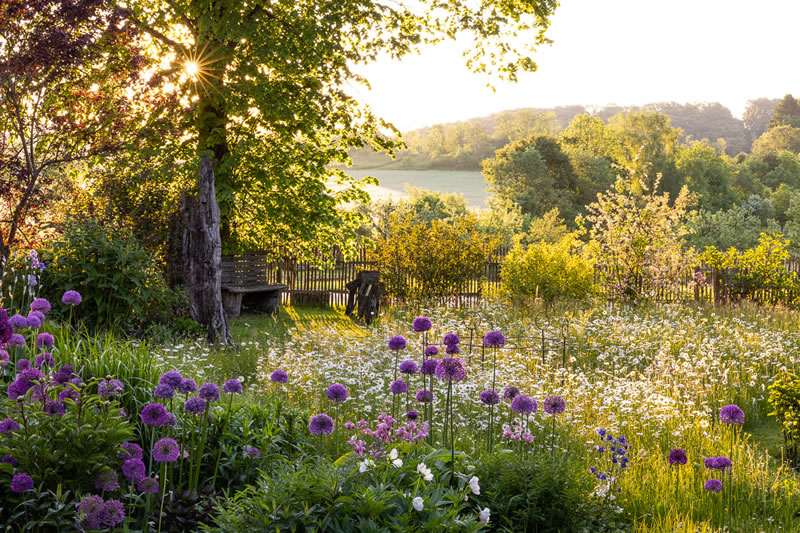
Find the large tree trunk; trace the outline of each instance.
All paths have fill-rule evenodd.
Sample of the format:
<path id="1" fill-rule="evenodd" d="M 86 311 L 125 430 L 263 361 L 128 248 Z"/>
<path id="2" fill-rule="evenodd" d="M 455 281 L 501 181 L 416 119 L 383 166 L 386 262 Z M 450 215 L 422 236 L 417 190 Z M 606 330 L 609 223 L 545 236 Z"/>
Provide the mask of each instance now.
<path id="1" fill-rule="evenodd" d="M 197 197 L 188 197 L 185 206 L 186 223 L 183 241 L 186 290 L 192 318 L 206 327 L 209 342 L 220 342 L 226 345 L 231 338 L 222 304 L 221 291 L 221 258 L 220 213 L 215 194 L 214 174 L 211 157 L 205 154 L 201 159 Z"/>

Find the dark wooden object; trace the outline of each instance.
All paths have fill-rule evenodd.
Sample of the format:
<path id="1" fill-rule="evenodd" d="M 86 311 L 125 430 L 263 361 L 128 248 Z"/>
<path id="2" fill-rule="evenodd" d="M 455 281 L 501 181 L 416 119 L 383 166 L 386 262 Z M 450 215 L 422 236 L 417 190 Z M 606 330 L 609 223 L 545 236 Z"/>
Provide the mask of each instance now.
<path id="1" fill-rule="evenodd" d="M 284 284 L 273 284 L 267 283 L 267 265 L 266 256 L 259 254 L 245 254 L 236 256 L 226 256 L 222 262 L 222 298 L 224 309 L 228 316 L 236 317 L 240 315 L 242 306 L 251 308 L 257 311 L 270 313 L 274 314 L 278 312 L 282 291 L 289 287 Z"/>
<path id="2" fill-rule="evenodd" d="M 383 285 L 380 281 L 380 275 L 378 271 L 360 271 L 355 279 L 345 285 L 349 292 L 346 312 L 347 316 L 351 316 L 357 303 L 358 308 L 358 312 L 357 316 L 369 325 L 379 312 L 380 300 L 383 295 L 385 290 Z"/>

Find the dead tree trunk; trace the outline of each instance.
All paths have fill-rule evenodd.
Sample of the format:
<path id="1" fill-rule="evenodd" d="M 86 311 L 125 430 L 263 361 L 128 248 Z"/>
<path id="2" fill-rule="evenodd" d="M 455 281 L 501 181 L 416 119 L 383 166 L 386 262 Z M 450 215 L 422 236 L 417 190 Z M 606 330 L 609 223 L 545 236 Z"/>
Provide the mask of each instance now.
<path id="1" fill-rule="evenodd" d="M 222 304 L 221 289 L 221 264 L 220 210 L 216 201 L 214 175 L 210 156 L 204 155 L 201 159 L 197 197 L 187 197 L 184 207 L 185 227 L 183 237 L 184 263 L 184 277 L 187 297 L 192 318 L 206 327 L 209 342 L 218 342 L 228 345 L 230 334 Z"/>

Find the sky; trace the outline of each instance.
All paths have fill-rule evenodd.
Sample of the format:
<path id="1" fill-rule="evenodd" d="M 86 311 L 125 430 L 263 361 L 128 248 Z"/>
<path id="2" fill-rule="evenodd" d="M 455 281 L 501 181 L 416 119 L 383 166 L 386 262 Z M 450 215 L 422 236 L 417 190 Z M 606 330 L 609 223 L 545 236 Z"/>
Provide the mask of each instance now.
<path id="1" fill-rule="evenodd" d="M 722 0 L 561 0 L 547 34 L 554 44 L 540 48 L 533 56 L 539 71 L 522 74 L 517 84 L 494 80 L 496 93 L 486 86 L 488 77 L 467 71 L 459 47 L 453 42 L 423 49 L 420 54 L 397 61 L 386 58 L 358 70 L 369 79 L 372 89 L 356 88 L 357 97 L 403 132 L 438 123 L 451 122 L 521 107 L 549 107 L 574 104 L 603 106 L 608 104 L 631 105 L 669 101 L 682 103 L 721 102 L 740 118 L 749 100 L 761 97 L 779 98 L 788 93 L 800 96 L 800 72 L 794 59 L 800 50 L 800 31 L 796 30 L 800 14 L 800 0 Z"/>

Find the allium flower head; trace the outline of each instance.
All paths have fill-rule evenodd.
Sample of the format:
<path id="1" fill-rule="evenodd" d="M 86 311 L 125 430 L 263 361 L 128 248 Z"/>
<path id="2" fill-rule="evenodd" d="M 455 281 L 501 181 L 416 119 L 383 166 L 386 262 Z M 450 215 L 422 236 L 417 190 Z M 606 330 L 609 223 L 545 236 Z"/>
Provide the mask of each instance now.
<path id="1" fill-rule="evenodd" d="M 51 349 L 54 345 L 54 340 L 53 336 L 49 333 L 44 332 L 37 335 L 36 342 L 36 348 L 42 348 Z"/>
<path id="2" fill-rule="evenodd" d="M 138 443 L 132 442 L 126 442 L 120 446 L 124 449 L 118 453 L 118 458 L 125 460 L 134 458 L 137 459 L 142 459 L 143 455 L 143 451 L 141 447 Z"/>
<path id="3" fill-rule="evenodd" d="M 348 399 L 349 394 L 347 388 L 341 384 L 337 383 L 334 383 L 327 389 L 326 394 L 329 400 L 336 402 L 342 402 Z"/>
<path id="4" fill-rule="evenodd" d="M 61 299 L 63 304 L 73 306 L 73 307 L 78 305 L 82 302 L 82 298 L 79 292 L 73 290 L 69 290 L 63 294 Z"/>
<path id="5" fill-rule="evenodd" d="M 121 501 L 114 499 L 109 499 L 104 504 L 103 512 L 101 521 L 104 526 L 113 527 L 123 522 L 125 517 L 124 507 Z"/>
<path id="6" fill-rule="evenodd" d="M 50 415 L 61 416 L 65 414 L 66 410 L 65 404 L 59 401 L 46 400 L 43 410 L 46 413 Z"/>
<path id="7" fill-rule="evenodd" d="M 170 370 L 161 375 L 159 380 L 159 384 L 165 384 L 169 386 L 174 389 L 180 386 L 183 380 L 182 375 L 178 372 L 174 370 Z"/>
<path id="8" fill-rule="evenodd" d="M 37 298 L 31 303 L 30 308 L 31 311 L 39 311 L 44 313 L 48 313 L 51 309 L 51 305 L 47 299 L 43 298 Z"/>
<path id="9" fill-rule="evenodd" d="M 105 491 L 113 491 L 119 488 L 118 476 L 116 472 L 112 470 L 106 470 L 99 473 L 95 478 L 94 485 L 95 489 Z"/>
<path id="10" fill-rule="evenodd" d="M 248 447 L 245 451 L 245 456 L 251 459 L 255 459 L 260 457 L 260 451 L 258 448 L 254 447 Z"/>
<path id="11" fill-rule="evenodd" d="M 449 333 L 444 336 L 443 340 L 443 344 L 448 345 L 455 345 L 459 343 L 460 342 L 460 338 L 455 334 L 453 333 Z"/>
<path id="12" fill-rule="evenodd" d="M 528 415 L 536 412 L 538 408 L 538 404 L 536 400 L 524 394 L 518 394 L 512 401 L 511 406 L 511 410 L 517 414 Z"/>
<path id="13" fill-rule="evenodd" d="M 36 362 L 36 366 L 40 368 L 45 365 L 52 367 L 55 365 L 55 361 L 51 353 L 44 352 L 37 356 Z"/>
<path id="14" fill-rule="evenodd" d="M 309 425 L 309 430 L 312 435 L 328 435 L 332 433 L 334 428 L 334 422 L 328 414 L 320 413 L 322 414 L 317 414 L 311 417 Z"/>
<path id="15" fill-rule="evenodd" d="M 432 391 L 425 389 L 420 389 L 416 394 L 416 401 L 421 403 L 430 402 L 433 396 Z"/>
<path id="16" fill-rule="evenodd" d="M 553 415 L 562 414 L 565 410 L 565 403 L 564 399 L 560 396 L 556 395 L 550 395 L 543 401 L 543 410 L 549 414 Z"/>
<path id="17" fill-rule="evenodd" d="M 684 450 L 680 448 L 676 448 L 671 450 L 668 455 L 668 463 L 671 465 L 684 465 L 688 462 L 688 458 L 687 454 Z"/>
<path id="18" fill-rule="evenodd" d="M 8 365 L 10 361 L 10 357 L 7 351 L 2 349 L 0 349 L 0 368 Z"/>
<path id="19" fill-rule="evenodd" d="M 288 382 L 288 376 L 287 372 L 281 369 L 277 369 L 270 375 L 270 380 L 275 383 L 280 383 L 284 384 Z"/>
<path id="20" fill-rule="evenodd" d="M 198 391 L 198 396 L 206 401 L 211 402 L 219 400 L 220 396 L 220 392 L 218 386 L 211 382 L 203 384 Z"/>
<path id="21" fill-rule="evenodd" d="M 430 345 L 425 347 L 424 352 L 423 352 L 426 357 L 432 357 L 438 355 L 439 351 L 438 347 L 434 345 Z"/>
<path id="22" fill-rule="evenodd" d="M 405 381 L 401 379 L 397 379 L 391 383 L 390 388 L 391 393 L 396 394 L 394 395 L 406 393 L 408 391 L 408 387 Z"/>
<path id="23" fill-rule="evenodd" d="M 14 331 L 19 331 L 24 330 L 28 328 L 28 323 L 27 318 L 19 314 L 16 314 L 11 317 L 8 320 Z"/>
<path id="24" fill-rule="evenodd" d="M 732 403 L 723 407 L 720 411 L 719 419 L 722 423 L 740 425 L 744 423 L 745 415 L 742 409 Z"/>
<path id="25" fill-rule="evenodd" d="M 88 530 L 93 529 L 97 529 L 101 528 L 105 502 L 99 495 L 88 495 L 82 499 L 78 507 L 78 513 L 81 518 L 79 524 L 79 528 Z"/>
<path id="26" fill-rule="evenodd" d="M 29 491 L 33 489 L 34 485 L 33 479 L 26 473 L 19 473 L 14 475 L 11 482 L 11 490 L 16 493 L 21 493 Z"/>
<path id="27" fill-rule="evenodd" d="M 450 355 L 454 355 L 459 354 L 461 350 L 460 349 L 457 344 L 453 344 L 451 345 L 447 345 L 445 349 L 445 352 Z"/>
<path id="28" fill-rule="evenodd" d="M 413 410 L 409 410 L 406 414 L 406 418 L 411 421 L 415 420 L 418 418 L 419 414 L 417 411 Z"/>
<path id="29" fill-rule="evenodd" d="M 13 333 L 9 338 L 7 342 L 7 347 L 25 347 L 25 339 L 23 335 L 17 333 Z"/>
<path id="30" fill-rule="evenodd" d="M 399 373 L 411 375 L 417 373 L 419 368 L 416 362 L 412 360 L 407 360 L 399 363 Z"/>
<path id="31" fill-rule="evenodd" d="M 45 319 L 45 315 L 42 311 L 34 310 L 36 311 L 31 311 L 28 315 L 28 317 L 35 316 L 43 323 L 44 323 Z"/>
<path id="32" fill-rule="evenodd" d="M 178 460 L 180 449 L 178 444 L 173 438 L 165 437 L 156 442 L 153 448 L 153 459 L 157 462 L 161 463 L 172 462 Z"/>
<path id="33" fill-rule="evenodd" d="M 151 477 L 145 477 L 137 483 L 137 489 L 143 493 L 154 494 L 158 493 L 160 488 L 157 480 Z"/>
<path id="34" fill-rule="evenodd" d="M 19 359 L 17 363 L 17 370 L 19 371 L 23 371 L 28 369 L 31 368 L 30 360 L 28 359 Z"/>
<path id="35" fill-rule="evenodd" d="M 722 491 L 723 485 L 721 481 L 716 479 L 710 479 L 705 482 L 704 487 L 705 490 L 714 493 L 718 493 Z"/>
<path id="36" fill-rule="evenodd" d="M 177 388 L 178 391 L 185 394 L 188 394 L 196 392 L 198 388 L 196 382 L 192 379 L 186 378 L 181 381 Z"/>
<path id="37" fill-rule="evenodd" d="M 63 384 L 67 383 L 72 376 L 73 372 L 73 369 L 71 365 L 63 365 L 52 377 L 52 381 L 57 384 Z"/>
<path id="38" fill-rule="evenodd" d="M 154 388 L 153 394 L 154 398 L 161 399 L 172 399 L 174 396 L 174 388 L 164 382 Z"/>
<path id="39" fill-rule="evenodd" d="M 6 418 L 0 422 L 0 434 L 6 435 L 12 431 L 18 430 L 20 426 L 16 421 L 10 418 Z"/>
<path id="40" fill-rule="evenodd" d="M 512 385 L 505 388 L 503 395 L 503 399 L 508 400 L 513 400 L 520 392 L 518 387 Z"/>
<path id="41" fill-rule="evenodd" d="M 184 410 L 186 413 L 195 414 L 195 415 L 200 414 L 204 412 L 206 408 L 207 402 L 201 398 L 195 397 L 187 399 L 184 405 Z"/>
<path id="42" fill-rule="evenodd" d="M 237 379 L 228 379 L 223 385 L 223 391 L 227 394 L 241 394 L 243 391 L 243 386 L 241 382 Z"/>
<path id="43" fill-rule="evenodd" d="M 414 319 L 412 326 L 415 332 L 424 332 L 428 331 L 432 328 L 432 324 L 431 320 L 427 317 L 418 317 Z"/>
<path id="44" fill-rule="evenodd" d="M 494 390 L 490 389 L 486 389 L 480 393 L 480 401 L 487 405 L 493 405 L 499 403 L 499 396 Z"/>
<path id="45" fill-rule="evenodd" d="M 487 347 L 501 347 L 505 345 L 506 341 L 505 337 L 500 331 L 494 330 L 495 331 L 490 331 L 485 334 L 483 342 L 483 345 Z"/>
<path id="46" fill-rule="evenodd" d="M 394 336 L 389 339 L 388 344 L 388 348 L 391 350 L 401 350 L 406 348 L 407 344 L 406 340 L 403 336 Z"/>
<path id="47" fill-rule="evenodd" d="M 31 313 L 26 319 L 26 327 L 35 330 L 41 328 L 43 322 L 38 315 Z M 20 329 L 25 329 L 24 327 Z"/>
<path id="48" fill-rule="evenodd" d="M 466 372 L 463 361 L 461 359 L 453 357 L 443 357 L 440 361 L 435 371 L 435 375 L 440 381 L 459 382 L 466 378 Z"/>
<path id="49" fill-rule="evenodd" d="M 19 464 L 18 462 L 13 456 L 9 455 L 3 455 L 1 460 L 0 461 L 1 462 L 7 464 L 9 464 L 15 467 Z"/>
<path id="50" fill-rule="evenodd" d="M 165 407 L 158 403 L 150 403 L 142 409 L 141 416 L 143 423 L 150 426 L 164 426 L 167 422 L 167 411 Z"/>
<path id="51" fill-rule="evenodd" d="M 435 359 L 426 359 L 422 364 L 420 371 L 421 374 L 426 375 L 431 375 L 435 374 L 436 368 L 439 364 L 439 360 Z"/>
<path id="52" fill-rule="evenodd" d="M 99 395 L 105 398 L 121 395 L 125 390 L 124 384 L 120 380 L 116 379 L 111 379 L 109 380 L 105 380 L 99 383 L 97 391 Z"/>
<path id="53" fill-rule="evenodd" d="M 124 476 L 131 482 L 137 482 L 144 478 L 146 471 L 145 466 L 142 460 L 138 458 L 130 458 L 123 463 L 122 470 Z"/>
<path id="54" fill-rule="evenodd" d="M 9 342 L 13 333 L 13 328 L 9 321 L 8 315 L 6 310 L 0 307 L 0 345 Z"/>
<path id="55" fill-rule="evenodd" d="M 720 470 L 724 473 L 730 472 L 732 469 L 732 462 L 729 458 L 724 456 L 718 457 L 711 457 L 705 458 L 704 463 L 705 468 L 709 469 L 713 469 Z"/>

